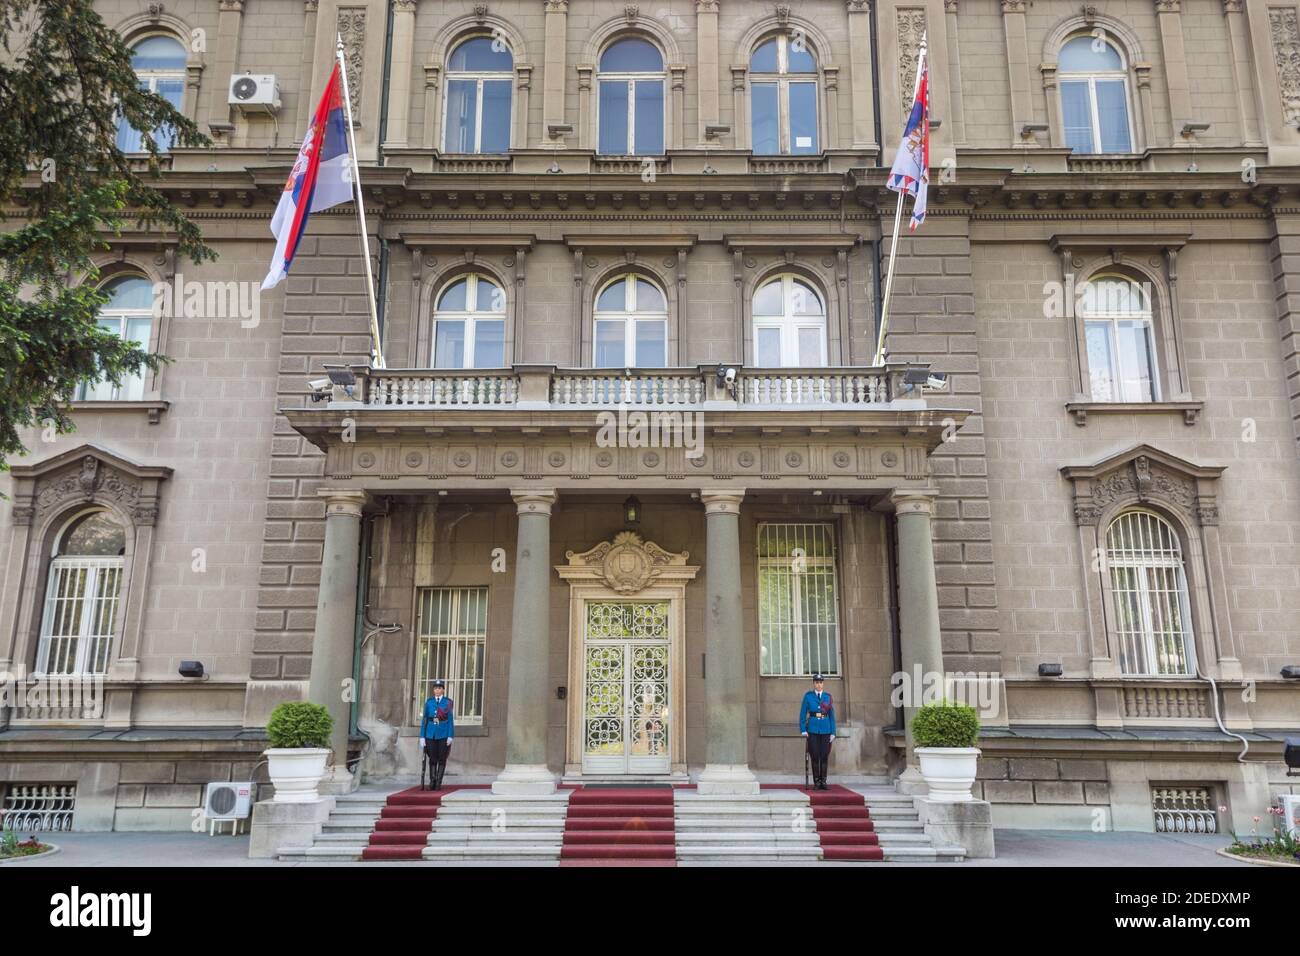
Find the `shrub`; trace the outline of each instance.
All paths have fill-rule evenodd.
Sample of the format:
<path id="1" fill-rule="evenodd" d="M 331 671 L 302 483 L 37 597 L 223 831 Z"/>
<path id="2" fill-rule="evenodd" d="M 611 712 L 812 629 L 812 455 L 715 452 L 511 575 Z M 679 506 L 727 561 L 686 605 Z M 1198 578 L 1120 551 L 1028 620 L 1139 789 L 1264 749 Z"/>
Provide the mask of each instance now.
<path id="1" fill-rule="evenodd" d="M 307 748 L 328 747 L 334 721 L 324 706 L 307 702 L 284 702 L 277 706 L 272 713 L 267 725 L 267 733 L 272 748 Z"/>
<path id="2" fill-rule="evenodd" d="M 978 714 L 973 707 L 945 701 L 922 706 L 913 717 L 912 733 L 915 747 L 941 747 L 960 748 L 973 747 L 977 741 L 980 726 Z"/>

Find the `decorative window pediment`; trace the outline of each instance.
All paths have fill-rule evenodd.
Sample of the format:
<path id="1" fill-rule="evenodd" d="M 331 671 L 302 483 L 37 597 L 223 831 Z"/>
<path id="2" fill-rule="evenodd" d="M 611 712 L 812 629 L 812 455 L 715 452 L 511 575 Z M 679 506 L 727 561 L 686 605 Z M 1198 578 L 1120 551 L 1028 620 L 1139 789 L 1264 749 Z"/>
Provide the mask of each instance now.
<path id="1" fill-rule="evenodd" d="M 1104 517 L 1133 504 L 1161 504 L 1183 515 L 1194 525 L 1217 525 L 1216 483 L 1225 466 L 1204 466 L 1196 464 L 1146 444 L 1142 444 L 1089 465 L 1064 466 L 1060 471 L 1074 485 L 1074 510 L 1077 523 L 1096 526 Z"/>
<path id="2" fill-rule="evenodd" d="M 157 518 L 159 483 L 172 475 L 172 468 L 142 465 L 95 445 L 87 443 L 36 463 L 14 465 L 10 471 L 15 481 L 13 519 L 16 524 L 42 523 L 45 518 L 79 503 L 100 503 L 118 508 L 137 524 L 152 525 Z"/>

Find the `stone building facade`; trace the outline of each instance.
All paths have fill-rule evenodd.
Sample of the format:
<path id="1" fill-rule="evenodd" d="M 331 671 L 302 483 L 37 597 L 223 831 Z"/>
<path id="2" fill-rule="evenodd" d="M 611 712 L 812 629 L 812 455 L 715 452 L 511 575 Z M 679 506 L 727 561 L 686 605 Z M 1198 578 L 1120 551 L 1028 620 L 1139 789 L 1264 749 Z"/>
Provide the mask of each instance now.
<path id="1" fill-rule="evenodd" d="M 1099 3 L 668 0 L 647 6 L 594 0 L 221 0 L 109 1 L 103 16 L 143 52 L 140 67 L 214 138 L 211 149 L 172 149 L 160 185 L 192 214 L 221 258 L 198 267 L 178 260 L 167 236 L 117 236 L 101 261 L 106 282 L 259 284 L 274 248 L 268 222 L 341 38 L 346 51 L 387 367 L 368 369 L 368 310 L 355 211 L 344 206 L 314 216 L 288 279 L 250 311 L 207 306 L 152 318 L 148 341 L 174 361 L 130 391 L 77 402 L 75 435 L 39 435 L 0 486 L 0 671 L 50 671 L 66 568 L 89 568 L 118 597 L 99 657 L 84 650 L 97 622 L 86 611 L 74 663 L 102 675 L 102 713 L 13 699 L 0 708 L 0 790 L 76 785 L 76 826 L 87 829 L 187 827 L 206 781 L 258 777 L 266 718 L 277 702 L 304 696 L 330 705 L 350 767 L 377 778 L 417 774 L 416 717 L 427 677 L 448 676 L 464 709 L 452 770 L 540 788 L 563 776 L 659 775 L 725 786 L 801 773 L 795 706 L 813 668 L 825 668 L 841 712 L 834 771 L 890 779 L 908 766 L 907 715 L 890 699 L 893 675 L 943 672 L 987 703 L 978 789 L 1003 825 L 1153 829 L 1159 808 L 1225 806 L 1242 832 L 1276 794 L 1296 791 L 1281 762 L 1282 737 L 1300 729 L 1300 687 L 1280 673 L 1300 660 L 1300 303 L 1300 33 L 1296 7 L 1253 0 L 1109 0 Z M 884 186 L 913 88 L 920 35 L 928 37 L 934 133 L 929 217 L 899 240 L 884 367 L 873 365 L 896 200 Z M 278 110 L 229 105 L 232 76 L 275 74 Z M 622 412 L 671 426 L 666 444 L 602 430 Z M 113 555 L 68 550 L 87 519 L 122 541 Z M 312 391 L 328 365 L 353 383 Z M 180 677 L 180 662 L 198 660 L 205 677 Z"/>

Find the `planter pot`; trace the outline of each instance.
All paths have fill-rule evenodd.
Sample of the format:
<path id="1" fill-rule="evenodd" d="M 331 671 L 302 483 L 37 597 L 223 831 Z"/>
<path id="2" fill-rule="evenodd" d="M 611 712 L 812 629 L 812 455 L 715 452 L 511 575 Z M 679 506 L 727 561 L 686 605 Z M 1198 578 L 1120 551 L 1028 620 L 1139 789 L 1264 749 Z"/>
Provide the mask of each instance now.
<path id="1" fill-rule="evenodd" d="M 309 803 L 319 799 L 318 785 L 325 774 L 326 764 L 331 752 L 328 748 L 270 748 L 263 752 L 268 760 L 268 773 L 275 790 L 274 803 Z"/>
<path id="2" fill-rule="evenodd" d="M 973 800 L 972 787 L 976 777 L 978 758 L 981 752 L 978 748 L 918 747 L 914 750 L 919 759 L 921 775 L 929 788 L 928 799 L 937 802 L 953 803 Z"/>

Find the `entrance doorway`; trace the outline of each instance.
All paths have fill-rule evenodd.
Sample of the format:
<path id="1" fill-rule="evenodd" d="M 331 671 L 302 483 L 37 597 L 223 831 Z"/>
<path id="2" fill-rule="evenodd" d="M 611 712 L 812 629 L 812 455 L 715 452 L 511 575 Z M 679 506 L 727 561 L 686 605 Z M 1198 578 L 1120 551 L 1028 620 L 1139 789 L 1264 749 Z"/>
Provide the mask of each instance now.
<path id="1" fill-rule="evenodd" d="M 583 642 L 584 680 L 583 690 L 582 769 L 585 774 L 638 774 L 671 772 L 670 724 L 673 719 L 670 676 L 672 665 L 669 601 L 621 601 L 587 600 L 584 607 Z"/>

